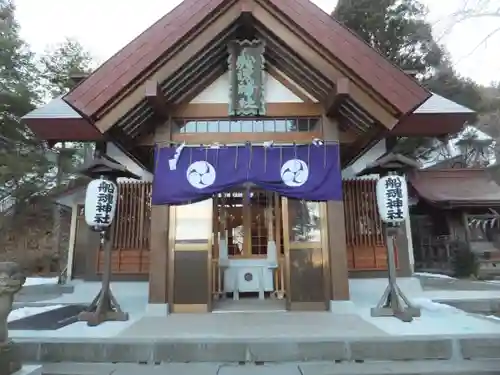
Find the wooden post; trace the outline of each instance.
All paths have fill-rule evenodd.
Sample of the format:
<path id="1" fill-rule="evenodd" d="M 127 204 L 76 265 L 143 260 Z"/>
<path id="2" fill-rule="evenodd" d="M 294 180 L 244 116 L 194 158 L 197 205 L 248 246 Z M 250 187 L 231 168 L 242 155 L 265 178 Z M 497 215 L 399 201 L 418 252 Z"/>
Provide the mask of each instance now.
<path id="1" fill-rule="evenodd" d="M 327 201 L 327 220 L 330 270 L 331 286 L 331 300 L 350 300 L 346 240 L 344 212 L 344 201 Z M 327 141 L 338 141 L 338 125 L 336 121 L 326 116 L 322 116 L 323 128 L 323 138 Z"/>
<path id="2" fill-rule="evenodd" d="M 171 297 L 169 294 L 170 289 L 168 283 L 169 279 L 168 275 L 169 265 L 169 253 L 173 250 L 169 248 L 169 234 L 169 228 L 170 206 L 166 205 L 160 206 L 151 206 L 151 224 L 150 228 L 151 232 L 150 241 L 149 266 L 149 296 L 148 300 L 150 304 L 166 305 Z M 171 138 L 173 123 L 171 117 L 163 125 L 156 127 L 154 138 L 155 142 L 160 143 L 165 143 L 165 146 L 170 146 L 169 142 Z"/>
<path id="3" fill-rule="evenodd" d="M 101 289 L 90 305 L 87 310 L 79 314 L 78 319 L 80 321 L 86 321 L 88 326 L 96 326 L 107 321 L 127 321 L 129 317 L 128 313 L 124 312 L 119 305 L 110 288 L 111 275 L 112 271 L 112 254 L 114 235 L 114 227 L 116 224 L 116 218 L 113 218 L 113 224 L 101 233 L 100 247 L 104 249 L 104 266 L 102 280 Z"/>
<path id="4" fill-rule="evenodd" d="M 400 223 L 386 222 L 385 229 L 387 248 L 388 285 L 385 290 L 376 307 L 371 309 L 371 317 L 395 317 L 405 322 L 411 322 L 414 317 L 420 317 L 421 313 L 420 309 L 413 306 L 409 299 L 405 295 L 399 287 L 397 283 L 397 275 L 395 255 L 395 242 L 401 230 Z M 396 175 L 396 172 L 388 170 L 387 175 Z M 404 179 L 402 183 L 406 183 Z"/>

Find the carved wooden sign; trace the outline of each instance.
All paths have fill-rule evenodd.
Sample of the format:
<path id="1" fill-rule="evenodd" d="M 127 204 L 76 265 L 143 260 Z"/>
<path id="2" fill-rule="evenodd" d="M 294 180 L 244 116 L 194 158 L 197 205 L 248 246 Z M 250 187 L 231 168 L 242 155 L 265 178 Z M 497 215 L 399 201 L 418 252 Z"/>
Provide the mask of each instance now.
<path id="1" fill-rule="evenodd" d="M 230 80 L 229 97 L 229 116 L 252 116 L 265 115 L 266 111 L 265 94 L 264 66 L 265 62 L 264 56 L 265 46 L 263 41 L 257 40 L 250 41 L 245 40 L 241 41 L 233 41 L 229 43 L 229 74 Z"/>

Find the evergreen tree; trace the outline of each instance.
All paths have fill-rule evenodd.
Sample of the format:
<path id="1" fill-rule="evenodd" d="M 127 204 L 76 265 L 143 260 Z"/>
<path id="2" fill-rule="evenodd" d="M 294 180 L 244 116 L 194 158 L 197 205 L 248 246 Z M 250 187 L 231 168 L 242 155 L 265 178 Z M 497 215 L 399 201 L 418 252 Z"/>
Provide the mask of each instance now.
<path id="1" fill-rule="evenodd" d="M 54 98 L 67 93 L 75 84 L 73 76 L 79 76 L 89 74 L 91 70 L 92 58 L 78 41 L 71 39 L 66 39 L 64 42 L 47 51 L 40 59 L 40 69 L 42 81 L 46 96 Z M 87 143 L 77 142 L 63 142 L 53 148 L 56 155 L 55 189 L 59 190 L 64 188 L 66 182 L 75 177 L 75 168 L 79 167 L 85 159 L 90 153 L 91 145 Z M 58 282 L 63 282 L 63 277 L 66 260 L 66 252 L 62 245 L 61 228 L 62 213 L 60 205 L 53 205 L 53 227 L 52 232 L 54 249 L 57 249 L 57 259 L 61 272 Z"/>
<path id="2" fill-rule="evenodd" d="M 88 153 L 89 145 L 80 143 L 64 144 L 65 151 L 61 158 L 58 157 L 60 146 L 50 150 L 42 140 L 37 140 L 30 130 L 20 121 L 21 117 L 46 101 L 65 93 L 73 86 L 72 75 L 89 73 L 92 63 L 90 55 L 77 41 L 70 39 L 52 49 L 47 50 L 45 54 L 37 59 L 19 35 L 19 25 L 15 18 L 15 7 L 12 0 L 0 0 L 0 134 L 2 138 L 2 147 L 0 147 L 0 202 L 9 200 L 18 205 L 35 196 L 45 196 L 49 190 L 73 177 L 75 166 L 81 164 L 84 154 Z"/>
<path id="3" fill-rule="evenodd" d="M 54 98 L 67 93 L 75 84 L 73 76 L 87 75 L 92 71 L 93 59 L 89 52 L 76 40 L 68 37 L 63 43 L 59 44 L 52 48 L 46 50 L 44 55 L 40 57 L 41 75 L 46 92 L 50 97 Z"/>
<path id="4" fill-rule="evenodd" d="M 0 0 L 0 133 L 5 141 L 0 153 L 0 201 L 10 197 L 18 201 L 22 201 L 45 184 L 45 176 L 50 168 L 50 162 L 46 159 L 44 145 L 34 138 L 30 130 L 21 123 L 20 118 L 40 103 L 40 97 L 38 89 L 38 74 L 35 64 L 34 57 L 19 35 L 19 26 L 14 17 L 15 7 L 11 0 Z"/>
<path id="5" fill-rule="evenodd" d="M 55 98 L 67 93 L 75 84 L 74 76 L 84 76 L 90 74 L 94 63 L 93 59 L 89 52 L 75 39 L 67 38 L 64 42 L 47 49 L 43 55 L 39 58 L 40 84 L 45 97 L 51 98 Z M 65 171 L 63 178 L 73 177 L 71 173 L 77 167 L 91 154 L 92 145 L 88 143 L 76 142 L 65 142 L 56 146 L 53 150 L 61 156 L 58 161 L 58 165 Z"/>
<path id="6" fill-rule="evenodd" d="M 334 12 L 333 16 L 376 49 L 393 63 L 404 70 L 412 71 L 428 89 L 449 99 L 475 110 L 481 110 L 485 104 L 479 86 L 471 80 L 459 76 L 453 68 L 444 48 L 435 41 L 432 34 L 432 26 L 426 21 L 427 9 L 417 0 L 382 0 L 378 1 L 364 0 L 340 0 Z M 447 149 L 442 142 L 433 138 L 423 137 L 397 138 L 393 151 L 416 157 L 423 161 L 429 161 Z"/>
<path id="7" fill-rule="evenodd" d="M 426 22 L 427 9 L 418 1 L 414 0 L 340 0 L 332 15 L 396 65 L 405 70 L 410 70 L 422 74 L 430 74 L 433 68 L 440 65 L 444 51 L 433 38 L 431 25 Z"/>
<path id="8" fill-rule="evenodd" d="M 475 82 L 469 78 L 463 77 L 458 74 L 453 67 L 448 57 L 445 57 L 439 67 L 436 68 L 433 75 L 423 80 L 423 84 L 430 90 L 457 103 L 479 112 L 481 112 L 486 109 L 487 104 L 484 99 L 480 86 Z"/>

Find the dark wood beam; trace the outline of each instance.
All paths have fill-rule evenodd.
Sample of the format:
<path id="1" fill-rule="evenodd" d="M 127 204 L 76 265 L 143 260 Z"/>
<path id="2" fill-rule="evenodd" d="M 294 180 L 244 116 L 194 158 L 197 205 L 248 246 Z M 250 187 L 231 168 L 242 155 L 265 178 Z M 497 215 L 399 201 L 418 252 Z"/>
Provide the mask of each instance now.
<path id="1" fill-rule="evenodd" d="M 323 98 L 325 95 L 325 93 L 317 84 L 310 80 L 310 78 L 305 75 L 300 71 L 293 67 L 285 60 L 276 56 L 274 52 L 269 52 L 265 55 L 267 64 L 274 67 L 280 71 L 292 80 L 298 85 L 305 90 L 315 98 Z"/>
<path id="2" fill-rule="evenodd" d="M 360 157 L 371 147 L 383 138 L 387 131 L 383 126 L 377 123 L 373 125 L 372 129 L 360 137 L 354 142 L 348 146 L 345 147 L 341 152 L 341 161 L 342 169 L 350 165 L 356 161 Z"/>
<path id="3" fill-rule="evenodd" d="M 307 95 L 303 92 L 306 88 L 299 85 L 290 77 L 287 78 L 285 73 L 280 71 L 275 67 L 268 64 L 267 68 L 266 68 L 270 76 L 271 76 L 287 88 L 295 95 L 303 101 L 309 103 L 315 102 Z"/>
<path id="4" fill-rule="evenodd" d="M 237 26 L 235 23 L 228 28 L 224 30 L 211 42 L 203 49 L 203 52 L 194 57 L 180 68 L 176 70 L 175 74 L 172 74 L 171 78 L 162 83 L 162 89 L 168 99 L 173 94 L 174 94 L 178 88 L 184 86 L 186 82 L 193 74 L 202 69 L 208 64 L 213 64 L 213 59 L 218 57 L 222 53 L 227 56 L 227 44 L 234 36 Z"/>
<path id="5" fill-rule="evenodd" d="M 351 127 L 358 129 L 359 132 L 363 133 L 369 130 L 373 126 L 375 122 L 365 116 L 361 113 L 350 107 L 346 106 L 344 102 L 338 109 L 337 114 L 337 118 L 344 119 L 349 123 Z"/>
<path id="6" fill-rule="evenodd" d="M 325 111 L 326 115 L 330 117 L 334 117 L 337 113 L 339 109 L 342 104 L 349 96 L 350 90 L 349 91 L 350 82 L 348 78 L 343 77 L 338 79 L 335 85 L 334 90 L 327 96 L 324 107 L 325 107 Z"/>
<path id="7" fill-rule="evenodd" d="M 160 84 L 156 81 L 150 80 L 146 82 L 145 91 L 145 96 L 149 104 L 154 110 L 155 114 L 165 118 L 168 116 L 167 105 L 167 101 L 161 89 Z"/>
<path id="8" fill-rule="evenodd" d="M 175 96 L 174 103 L 188 103 L 219 78 L 223 74 L 227 71 L 227 66 L 221 63 L 217 66 L 213 67 L 194 79 L 190 84 L 188 89 L 184 90 Z M 224 61 L 226 60 L 224 57 Z"/>
<path id="9" fill-rule="evenodd" d="M 328 88 L 332 86 L 333 82 L 316 69 L 309 63 L 297 54 L 297 52 L 284 45 L 283 42 L 276 38 L 268 28 L 257 21 L 254 21 L 254 26 L 260 38 L 264 39 L 266 43 L 266 49 L 267 53 L 277 53 L 279 58 L 282 59 L 299 70 L 303 72 L 314 82 L 316 82 L 321 85 Z"/>
<path id="10" fill-rule="evenodd" d="M 193 79 L 196 85 L 199 81 L 198 78 L 217 68 L 221 65 L 227 66 L 227 50 L 224 45 L 219 47 L 219 48 L 213 51 L 203 59 L 198 61 L 198 64 L 188 71 L 181 77 L 163 86 L 165 94 L 169 101 L 173 103 L 184 92 L 192 89 Z"/>
<path id="11" fill-rule="evenodd" d="M 255 0 L 243 0 L 240 2 L 241 10 L 241 18 L 242 27 L 248 30 L 251 30 L 253 21 L 252 22 L 253 18 L 252 13 L 255 7 Z"/>
<path id="12" fill-rule="evenodd" d="M 137 146 L 141 146 L 134 140 L 125 134 L 121 129 L 116 128 L 112 128 L 107 134 L 107 141 L 112 142 L 123 152 L 142 168 L 146 170 L 150 170 L 150 166 L 148 164 L 149 157 L 143 148 Z"/>

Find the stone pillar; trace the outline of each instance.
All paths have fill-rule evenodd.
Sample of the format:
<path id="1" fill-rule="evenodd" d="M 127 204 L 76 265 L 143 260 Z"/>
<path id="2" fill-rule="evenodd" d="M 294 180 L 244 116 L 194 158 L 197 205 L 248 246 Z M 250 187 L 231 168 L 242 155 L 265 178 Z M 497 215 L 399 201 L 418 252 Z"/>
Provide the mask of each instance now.
<path id="1" fill-rule="evenodd" d="M 17 263 L 11 262 L 2 262 L 0 265 L 0 374 L 5 375 L 13 374 L 21 369 L 20 354 L 19 348 L 11 341 L 9 341 L 7 320 L 8 316 L 12 310 L 14 295 L 21 289 L 25 282 L 25 277 L 22 272 L 20 267 Z"/>

